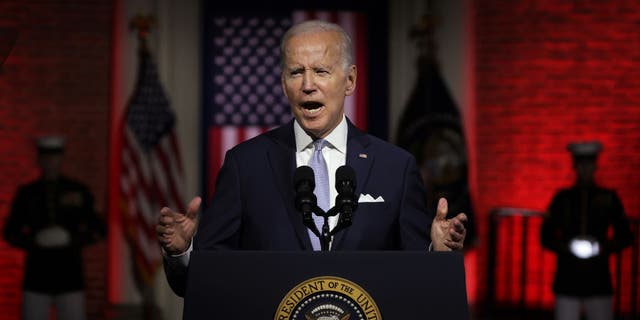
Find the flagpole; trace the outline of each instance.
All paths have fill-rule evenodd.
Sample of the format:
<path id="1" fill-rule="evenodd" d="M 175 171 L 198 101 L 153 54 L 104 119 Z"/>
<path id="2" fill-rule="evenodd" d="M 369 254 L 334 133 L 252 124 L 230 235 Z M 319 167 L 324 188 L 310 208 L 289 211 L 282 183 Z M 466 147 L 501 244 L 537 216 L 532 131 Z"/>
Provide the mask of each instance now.
<path id="1" fill-rule="evenodd" d="M 124 41 L 122 36 L 124 33 L 122 19 L 122 0 L 115 0 L 113 4 L 112 42 L 111 61 L 110 124 L 109 162 L 108 193 L 108 266 L 108 282 L 107 286 L 109 303 L 114 306 L 122 301 L 122 282 L 123 276 L 121 270 L 122 261 L 120 220 L 118 179 L 121 170 L 120 161 L 121 140 L 120 135 L 121 131 L 122 108 L 124 104 L 122 82 L 123 55 L 122 50 Z"/>

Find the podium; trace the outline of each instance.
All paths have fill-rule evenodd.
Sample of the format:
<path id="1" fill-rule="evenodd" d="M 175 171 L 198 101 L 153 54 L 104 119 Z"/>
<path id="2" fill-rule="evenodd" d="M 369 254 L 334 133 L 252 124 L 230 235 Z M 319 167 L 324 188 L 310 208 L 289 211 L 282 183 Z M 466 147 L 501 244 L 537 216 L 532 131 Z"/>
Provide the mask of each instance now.
<path id="1" fill-rule="evenodd" d="M 196 251 L 191 254 L 184 305 L 183 320 L 206 319 L 313 319 L 311 315 L 294 317 L 293 311 L 313 299 L 335 295 L 342 304 L 332 308 L 341 310 L 356 305 L 356 309 L 342 318 L 375 320 L 448 319 L 469 319 L 465 282 L 462 252 L 409 252 L 405 251 L 347 252 L 333 251 L 321 252 L 225 251 Z M 314 312 L 322 312 L 318 306 Z M 320 288 L 330 290 L 320 292 Z"/>

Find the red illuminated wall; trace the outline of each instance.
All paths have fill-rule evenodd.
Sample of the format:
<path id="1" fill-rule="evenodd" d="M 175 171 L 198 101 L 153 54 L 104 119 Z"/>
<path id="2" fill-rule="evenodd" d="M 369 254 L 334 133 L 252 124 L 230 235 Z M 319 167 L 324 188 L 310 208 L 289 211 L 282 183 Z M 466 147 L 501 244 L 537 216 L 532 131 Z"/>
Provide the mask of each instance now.
<path id="1" fill-rule="evenodd" d="M 488 212 L 495 207 L 523 207 L 544 211 L 556 189 L 571 184 L 573 180 L 570 159 L 565 147 L 569 141 L 597 139 L 605 143 L 597 178 L 604 186 L 617 190 L 630 216 L 640 217 L 640 73 L 640 2 L 634 0 L 618 1 L 597 1 L 483 0 L 474 2 L 475 74 L 476 179 L 475 201 L 480 223 L 479 288 L 480 298 L 485 295 L 488 231 Z"/>
<path id="2" fill-rule="evenodd" d="M 49 133 L 61 133 L 67 137 L 68 145 L 64 171 L 70 176 L 86 182 L 91 188 L 97 201 L 97 209 L 101 214 L 105 214 L 105 201 L 107 170 L 107 133 L 108 129 L 111 5 L 109 0 L 75 1 L 37 1 L 3 0 L 0 4 L 0 28 L 18 30 L 17 42 L 0 70 L 0 162 L 0 228 L 3 228 L 11 199 L 17 186 L 34 179 L 38 174 L 34 161 L 33 137 Z M 0 319 L 18 319 L 23 258 L 21 252 L 8 247 L 4 240 L 0 240 Z M 105 298 L 106 243 L 102 242 L 87 249 L 85 256 L 88 285 L 88 308 L 91 319 L 100 319 Z"/>
<path id="3" fill-rule="evenodd" d="M 640 219 L 640 85 L 640 3 L 636 0 L 603 1 L 495 0 L 474 0 L 473 19 L 475 94 L 475 132 L 473 181 L 477 181 L 474 197 L 479 224 L 478 287 L 480 300 L 486 291 L 488 227 L 488 213 L 492 208 L 510 206 L 544 210 L 556 189 L 570 184 L 573 177 L 565 144 L 570 141 L 584 139 L 600 139 L 605 145 L 598 177 L 602 184 L 618 191 L 629 214 Z M 0 227 L 2 227 L 14 189 L 36 176 L 32 138 L 38 134 L 60 132 L 69 137 L 66 171 L 70 175 L 87 182 L 96 196 L 99 212 L 105 212 L 107 142 L 111 0 L 57 0 L 43 1 L 1 0 L 0 5 L 0 26 L 20 29 L 17 42 L 0 73 Z M 17 319 L 22 261 L 21 253 L 0 243 L 0 319 Z M 105 298 L 104 280 L 106 260 L 106 246 L 102 242 L 88 251 L 89 306 L 95 320 Z"/>

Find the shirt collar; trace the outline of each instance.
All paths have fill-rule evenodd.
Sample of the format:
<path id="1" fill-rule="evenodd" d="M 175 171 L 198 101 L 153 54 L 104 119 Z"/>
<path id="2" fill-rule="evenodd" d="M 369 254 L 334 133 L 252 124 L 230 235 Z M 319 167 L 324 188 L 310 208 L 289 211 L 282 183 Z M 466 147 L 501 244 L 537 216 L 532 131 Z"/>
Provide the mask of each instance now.
<path id="1" fill-rule="evenodd" d="M 344 115 L 341 121 L 328 136 L 324 138 L 333 148 L 339 151 L 344 154 L 346 154 L 347 138 L 348 128 L 346 118 Z M 296 152 L 300 152 L 309 147 L 310 147 L 313 141 L 312 137 L 307 134 L 298 123 L 296 119 L 294 122 L 294 132 L 296 144 Z"/>

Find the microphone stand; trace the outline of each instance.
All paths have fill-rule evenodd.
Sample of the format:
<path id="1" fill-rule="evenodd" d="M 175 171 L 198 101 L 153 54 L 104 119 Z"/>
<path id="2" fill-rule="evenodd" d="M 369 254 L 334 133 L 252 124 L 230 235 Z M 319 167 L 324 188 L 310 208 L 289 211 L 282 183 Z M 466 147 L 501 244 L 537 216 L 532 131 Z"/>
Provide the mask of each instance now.
<path id="1" fill-rule="evenodd" d="M 295 205 L 296 203 L 296 209 L 302 212 L 303 220 L 303 224 L 319 239 L 322 251 L 328 251 L 332 236 L 338 232 L 348 227 L 352 224 L 352 213 L 357 209 L 357 201 L 354 194 L 355 188 L 355 174 L 352 168 L 345 166 L 339 167 L 336 173 L 338 196 L 336 198 L 336 205 L 326 212 L 321 208 L 317 206 L 316 198 L 313 192 L 315 185 L 313 177 L 313 170 L 307 166 L 303 166 L 296 169 L 294 176 L 294 184 L 296 192 Z M 330 230 L 328 218 L 340 214 L 340 217 L 335 227 Z M 312 215 L 314 213 L 318 216 L 323 217 L 323 224 L 320 231 L 316 225 Z"/>
<path id="2" fill-rule="evenodd" d="M 329 247 L 331 236 L 333 235 L 329 229 L 328 218 L 329 214 L 315 204 L 311 209 L 311 210 L 303 212 L 303 223 L 315 236 L 319 238 L 321 247 L 321 251 L 329 251 Z M 319 231 L 311 215 L 311 211 L 312 212 L 319 216 L 323 217 L 323 225 L 321 231 Z"/>
<path id="3" fill-rule="evenodd" d="M 324 220 L 321 233 L 317 228 L 309 212 L 308 217 L 305 213 L 303 216 L 304 224 L 319 238 L 321 246 L 321 251 L 329 251 L 329 247 L 331 239 L 336 233 L 350 226 L 352 222 L 352 210 L 350 206 L 343 206 L 343 212 L 340 212 L 340 208 L 335 206 L 326 212 L 317 206 L 314 206 L 312 211 L 318 216 L 322 216 Z M 329 217 L 334 216 L 340 214 L 340 217 L 336 226 L 330 230 L 328 221 Z"/>
<path id="4" fill-rule="evenodd" d="M 321 247 L 321 251 L 329 251 L 330 240 L 331 238 L 328 222 L 328 215 L 326 214 L 324 215 L 323 216 L 324 220 L 322 228 L 322 233 L 320 239 Z"/>

